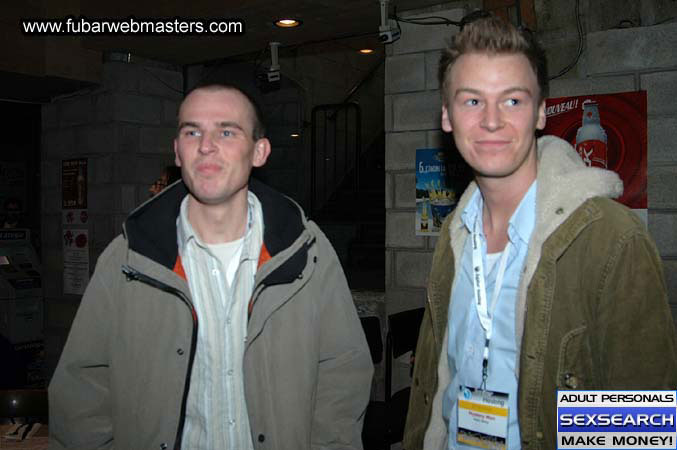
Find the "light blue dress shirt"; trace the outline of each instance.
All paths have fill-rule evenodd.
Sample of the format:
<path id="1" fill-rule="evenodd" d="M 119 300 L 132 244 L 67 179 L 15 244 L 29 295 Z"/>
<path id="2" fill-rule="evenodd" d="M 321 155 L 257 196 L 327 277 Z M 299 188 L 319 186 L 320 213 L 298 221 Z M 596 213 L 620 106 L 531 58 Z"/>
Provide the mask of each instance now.
<path id="1" fill-rule="evenodd" d="M 515 338 L 515 307 L 517 292 L 527 252 L 529 240 L 535 224 L 536 190 L 536 181 L 534 181 L 510 219 L 508 227 L 509 249 L 505 273 L 493 317 L 493 334 L 489 347 L 487 390 L 509 394 L 508 449 L 517 449 L 521 448 L 517 409 L 517 395 L 518 381 L 515 372 L 516 345 Z M 451 297 L 448 326 L 448 359 L 451 377 L 451 381 L 445 392 L 443 400 L 443 416 L 449 428 L 448 449 L 465 449 L 474 448 L 458 443 L 456 439 L 458 419 L 457 399 L 460 387 L 480 388 L 482 381 L 482 368 L 485 334 L 480 322 L 474 299 L 472 277 L 472 239 L 467 237 L 461 258 L 461 266 L 456 272 Z M 460 217 L 470 233 L 477 219 L 481 241 L 487 299 L 492 300 L 499 263 L 488 270 L 486 239 L 483 232 L 482 212 L 483 204 L 481 193 L 478 188 Z"/>

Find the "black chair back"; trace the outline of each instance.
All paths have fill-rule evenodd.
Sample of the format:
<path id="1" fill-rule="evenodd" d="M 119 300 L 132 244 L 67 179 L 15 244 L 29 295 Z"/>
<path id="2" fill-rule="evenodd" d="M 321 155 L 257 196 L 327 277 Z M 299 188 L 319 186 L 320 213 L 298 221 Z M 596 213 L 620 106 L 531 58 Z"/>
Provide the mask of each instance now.
<path id="1" fill-rule="evenodd" d="M 361 317 L 360 320 L 370 351 L 373 363 L 378 364 L 383 360 L 383 344 L 381 327 L 379 318 L 375 316 L 369 316 L 367 317 Z"/>
<path id="2" fill-rule="evenodd" d="M 389 316 L 389 331 L 391 335 L 392 347 L 392 357 L 397 358 L 405 353 L 409 351 L 415 351 L 418 339 L 419 331 L 424 312 L 424 308 L 416 308 L 418 309 L 409 310 L 394 314 Z"/>

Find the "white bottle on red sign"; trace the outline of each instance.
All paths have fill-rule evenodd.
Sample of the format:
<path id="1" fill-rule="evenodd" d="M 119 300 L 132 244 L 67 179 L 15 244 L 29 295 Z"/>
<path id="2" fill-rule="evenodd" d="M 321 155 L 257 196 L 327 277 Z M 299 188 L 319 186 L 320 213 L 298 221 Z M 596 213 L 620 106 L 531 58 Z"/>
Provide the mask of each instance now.
<path id="1" fill-rule="evenodd" d="M 608 162 L 608 150 L 607 145 L 608 141 L 606 132 L 600 123 L 600 117 L 597 103 L 587 99 L 583 104 L 582 126 L 578 130 L 576 136 L 576 150 L 584 161 L 587 166 L 607 168 Z"/>

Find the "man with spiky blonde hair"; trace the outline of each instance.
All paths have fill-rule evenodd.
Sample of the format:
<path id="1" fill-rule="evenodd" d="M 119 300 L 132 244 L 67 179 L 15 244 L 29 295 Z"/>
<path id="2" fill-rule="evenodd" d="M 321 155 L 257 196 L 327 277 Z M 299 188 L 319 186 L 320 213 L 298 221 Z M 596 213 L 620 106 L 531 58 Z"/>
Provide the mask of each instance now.
<path id="1" fill-rule="evenodd" d="M 674 389 L 677 379 L 674 324 L 669 309 L 660 258 L 645 226 L 636 214 L 611 199 L 620 196 L 623 184 L 614 172 L 587 167 L 569 143 L 552 136 L 535 137 L 546 121 L 547 74 L 544 54 L 531 35 L 487 13 L 464 25 L 441 57 L 439 73 L 442 96 L 442 130 L 452 132 L 457 149 L 476 175 L 455 209 L 443 224 L 434 254 L 428 289 L 428 301 L 419 337 L 404 448 L 439 450 L 480 448 L 556 449 L 556 391 L 562 389 Z"/>

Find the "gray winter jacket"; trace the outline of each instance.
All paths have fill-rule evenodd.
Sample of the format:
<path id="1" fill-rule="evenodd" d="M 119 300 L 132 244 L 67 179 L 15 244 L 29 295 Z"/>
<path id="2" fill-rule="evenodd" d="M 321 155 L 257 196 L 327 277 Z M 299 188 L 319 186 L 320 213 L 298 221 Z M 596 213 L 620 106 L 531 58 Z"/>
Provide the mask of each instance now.
<path id="1" fill-rule="evenodd" d="M 181 181 L 132 212 L 124 225 L 124 234 L 116 238 L 101 255 L 74 321 L 71 331 L 49 388 L 50 414 L 50 448 L 146 450 L 180 448 L 187 396 L 199 325 L 177 251 L 176 222 L 180 204 L 187 192 Z M 265 227 L 262 254 L 250 305 L 244 359 L 245 391 L 254 448 L 287 450 L 308 449 L 361 449 L 362 418 L 368 401 L 373 368 L 369 352 L 344 275 L 333 248 L 318 227 L 306 218 L 294 202 L 253 179 L 249 186 L 261 202 Z"/>

